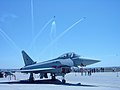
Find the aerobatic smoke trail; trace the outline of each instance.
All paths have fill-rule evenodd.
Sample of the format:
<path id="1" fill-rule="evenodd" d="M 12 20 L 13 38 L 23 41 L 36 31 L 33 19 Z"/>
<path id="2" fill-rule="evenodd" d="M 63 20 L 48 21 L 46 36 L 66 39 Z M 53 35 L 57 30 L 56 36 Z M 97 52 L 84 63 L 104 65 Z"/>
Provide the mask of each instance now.
<path id="1" fill-rule="evenodd" d="M 33 39 L 30 45 L 29 50 L 31 49 L 40 35 L 47 26 L 53 19 L 53 18 L 49 20 L 43 27 L 37 34 Z"/>
<path id="2" fill-rule="evenodd" d="M 18 47 L 12 39 L 0 28 L 0 30 L 2 37 L 8 41 L 10 43 L 16 48 L 17 52 L 20 52 L 20 48 L 18 48 Z"/>
<path id="3" fill-rule="evenodd" d="M 41 53 L 41 54 L 45 53 L 47 49 L 51 46 L 63 36 L 68 32 L 76 25 L 85 19 L 85 17 L 81 18 L 83 19 L 80 19 L 68 28 L 64 31 L 51 42 Z"/>
<path id="4" fill-rule="evenodd" d="M 53 20 L 51 28 L 50 36 L 51 42 L 56 36 L 56 22 L 54 21 Z"/>
<path id="5" fill-rule="evenodd" d="M 54 19 L 52 23 L 50 34 L 50 40 L 51 42 L 55 39 L 56 35 L 56 27 L 55 16 Z M 55 43 L 51 48 L 50 50 L 51 54 L 51 59 L 53 55 L 53 50 L 55 53 L 56 47 Z"/>
<path id="6" fill-rule="evenodd" d="M 32 40 L 34 36 L 34 20 L 33 7 L 33 0 L 31 0 L 31 16 L 32 28 Z"/>

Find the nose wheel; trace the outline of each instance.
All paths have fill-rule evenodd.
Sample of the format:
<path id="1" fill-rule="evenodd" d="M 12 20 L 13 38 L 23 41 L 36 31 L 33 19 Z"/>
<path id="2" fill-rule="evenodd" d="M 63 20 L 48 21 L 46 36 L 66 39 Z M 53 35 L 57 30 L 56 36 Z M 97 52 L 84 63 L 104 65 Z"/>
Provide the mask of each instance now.
<path id="1" fill-rule="evenodd" d="M 65 78 L 64 80 L 63 78 L 62 83 L 65 84 L 66 82 Z"/>
<path id="2" fill-rule="evenodd" d="M 66 83 L 65 76 L 66 75 L 61 76 L 63 77 L 62 82 L 64 85 Z"/>

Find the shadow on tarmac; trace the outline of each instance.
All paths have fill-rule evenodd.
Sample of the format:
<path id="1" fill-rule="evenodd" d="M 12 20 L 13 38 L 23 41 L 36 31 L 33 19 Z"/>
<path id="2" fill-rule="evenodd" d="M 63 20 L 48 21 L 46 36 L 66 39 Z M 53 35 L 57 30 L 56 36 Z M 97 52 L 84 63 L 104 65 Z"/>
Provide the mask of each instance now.
<path id="1" fill-rule="evenodd" d="M 76 84 L 68 83 L 63 84 L 60 80 L 57 79 L 53 81 L 54 80 L 48 79 L 46 80 L 36 80 L 32 82 L 31 82 L 28 80 L 12 81 L 4 82 L 0 82 L 0 84 L 49 84 L 60 85 L 73 86 L 78 86 L 91 87 L 97 87 L 99 86 L 91 85 L 87 85 L 79 83 Z"/>

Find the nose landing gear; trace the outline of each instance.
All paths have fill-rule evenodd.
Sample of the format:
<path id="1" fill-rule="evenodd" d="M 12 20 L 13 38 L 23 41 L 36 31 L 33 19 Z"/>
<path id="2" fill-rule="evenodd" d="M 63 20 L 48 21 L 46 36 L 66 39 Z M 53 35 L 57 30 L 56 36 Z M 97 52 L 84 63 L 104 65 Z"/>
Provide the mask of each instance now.
<path id="1" fill-rule="evenodd" d="M 62 83 L 65 84 L 66 82 L 65 78 L 64 80 L 63 78 Z"/>
<path id="2" fill-rule="evenodd" d="M 56 77 L 55 73 L 51 73 L 51 79 L 52 81 L 56 81 L 57 80 Z M 63 74 L 62 77 L 62 84 L 65 84 L 66 82 L 65 78 L 65 74 Z"/>
<path id="3" fill-rule="evenodd" d="M 63 77 L 62 82 L 64 85 L 66 83 L 65 76 L 66 75 L 61 76 Z"/>

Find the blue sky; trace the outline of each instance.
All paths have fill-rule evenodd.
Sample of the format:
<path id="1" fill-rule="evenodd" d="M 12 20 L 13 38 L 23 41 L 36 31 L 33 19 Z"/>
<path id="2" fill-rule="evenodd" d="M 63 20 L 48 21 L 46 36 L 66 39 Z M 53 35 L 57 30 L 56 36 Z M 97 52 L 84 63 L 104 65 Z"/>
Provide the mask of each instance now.
<path id="1" fill-rule="evenodd" d="M 99 59 L 102 61 L 99 63 L 91 66 L 120 66 L 120 39 L 120 1 L 118 0 L 0 0 L 0 63 L 0 68 L 19 68 L 23 66 L 24 66 L 24 64 L 21 53 L 21 50 L 25 50 L 31 57 L 34 60 L 38 62 L 43 61 L 60 56 L 62 54 L 68 52 L 74 52 L 84 57 L 91 58 Z M 54 41 L 60 34 L 83 17 L 87 17 L 85 19 L 77 24 L 73 27 L 55 42 Z M 54 28 L 52 27 L 56 27 L 55 31 L 55 35 L 51 34 L 51 28 Z M 55 19 L 55 25 L 51 26 L 54 21 L 53 17 L 56 16 Z M 55 37 L 53 37 L 51 40 L 51 35 Z M 50 45 L 51 42 L 54 42 L 54 43 Z M 51 22 L 49 21 L 52 20 Z M 31 45 L 32 42 L 32 47 Z"/>

